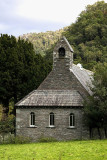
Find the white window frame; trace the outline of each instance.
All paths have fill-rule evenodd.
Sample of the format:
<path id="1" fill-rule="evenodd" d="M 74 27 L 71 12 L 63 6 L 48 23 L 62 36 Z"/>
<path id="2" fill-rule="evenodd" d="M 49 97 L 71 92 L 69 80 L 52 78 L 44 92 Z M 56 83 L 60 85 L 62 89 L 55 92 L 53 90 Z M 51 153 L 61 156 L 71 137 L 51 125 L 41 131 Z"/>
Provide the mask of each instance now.
<path id="1" fill-rule="evenodd" d="M 55 126 L 50 124 L 51 120 L 51 115 L 52 113 L 54 117 L 54 113 L 52 111 L 49 115 L 49 127 L 55 127 Z M 55 119 L 53 122 L 54 125 L 55 121 Z"/>
<path id="2" fill-rule="evenodd" d="M 30 115 L 30 127 L 35 127 L 35 118 L 35 113 L 33 112 L 31 112 Z M 34 117 L 31 117 L 33 116 L 34 116 Z M 34 124 L 33 123 L 33 122 L 34 121 Z M 34 120 L 33 119 L 34 118 L 34 119 Z"/>
<path id="3" fill-rule="evenodd" d="M 69 128 L 75 128 L 75 117 L 74 113 L 70 113 L 69 118 Z M 72 117 L 72 126 L 71 123 L 71 115 Z"/>

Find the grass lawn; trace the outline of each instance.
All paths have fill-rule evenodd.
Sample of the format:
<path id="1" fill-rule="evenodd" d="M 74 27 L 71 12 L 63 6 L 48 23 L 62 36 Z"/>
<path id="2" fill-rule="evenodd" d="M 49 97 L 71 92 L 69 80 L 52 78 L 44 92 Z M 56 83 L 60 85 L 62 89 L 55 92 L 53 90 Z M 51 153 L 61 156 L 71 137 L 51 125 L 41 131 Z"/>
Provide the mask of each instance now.
<path id="1" fill-rule="evenodd" d="M 88 141 L 77 141 L 63 142 L 59 142 L 41 143 L 23 144 L 16 144 L 0 145 L 0 160 L 107 160 L 107 140 L 90 140 Z"/>

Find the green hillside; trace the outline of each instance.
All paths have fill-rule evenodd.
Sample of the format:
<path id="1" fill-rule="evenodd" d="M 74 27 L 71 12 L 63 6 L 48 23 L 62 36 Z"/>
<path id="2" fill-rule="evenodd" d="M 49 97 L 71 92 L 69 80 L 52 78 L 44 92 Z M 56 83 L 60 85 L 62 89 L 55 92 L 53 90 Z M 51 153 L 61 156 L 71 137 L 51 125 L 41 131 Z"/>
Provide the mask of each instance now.
<path id="1" fill-rule="evenodd" d="M 54 44 L 56 43 L 59 38 L 63 35 L 67 38 L 74 50 L 74 63 L 80 63 L 84 66 L 83 67 L 88 69 L 93 70 L 94 66 L 99 62 L 103 63 L 107 61 L 107 4 L 103 0 L 92 5 L 88 5 L 85 10 L 81 12 L 81 13 L 77 19 L 77 21 L 69 26 L 70 27 L 64 27 L 66 28 L 53 32 L 54 31 L 50 31 L 43 33 L 31 33 L 20 36 L 21 38 L 29 41 L 33 43 L 34 48 L 36 54 L 40 53 L 42 55 L 46 55 L 46 59 L 51 59 L 51 63 L 52 61 L 52 53 Z"/>
<path id="2" fill-rule="evenodd" d="M 84 11 L 82 11 L 78 18 L 76 22 L 70 25 L 70 26 L 58 31 L 54 32 L 48 31 L 50 32 L 36 34 L 36 33 L 29 34 L 22 36 L 22 38 L 27 39 L 33 43 L 35 50 L 36 53 L 40 53 L 42 55 L 46 55 L 46 59 L 51 59 L 51 63 L 52 61 L 52 55 L 53 47 L 55 43 L 60 37 L 62 34 L 66 37 L 73 48 L 74 50 L 74 63 L 80 63 L 84 66 L 82 67 L 89 69 L 89 70 L 93 70 L 94 66 L 99 62 L 103 63 L 107 61 L 107 4 L 103 0 L 92 5 L 88 5 Z"/>
<path id="3" fill-rule="evenodd" d="M 45 51 L 48 49 L 50 49 L 55 42 L 59 39 L 60 39 L 61 35 L 67 28 L 66 26 L 66 28 L 55 31 L 50 31 L 38 33 L 31 33 L 25 34 L 19 37 L 22 39 L 28 40 L 29 41 L 33 44 L 36 55 L 37 54 L 45 55 Z"/>
<path id="4" fill-rule="evenodd" d="M 78 18 L 76 22 L 68 27 L 68 29 L 64 34 L 74 49 L 74 55 L 75 63 L 82 63 L 84 67 L 92 70 L 95 65 L 99 62 L 103 63 L 106 62 L 107 62 L 107 3 L 106 3 L 103 1 L 99 2 L 98 2 L 92 5 L 88 5 L 84 11 L 82 11 Z"/>

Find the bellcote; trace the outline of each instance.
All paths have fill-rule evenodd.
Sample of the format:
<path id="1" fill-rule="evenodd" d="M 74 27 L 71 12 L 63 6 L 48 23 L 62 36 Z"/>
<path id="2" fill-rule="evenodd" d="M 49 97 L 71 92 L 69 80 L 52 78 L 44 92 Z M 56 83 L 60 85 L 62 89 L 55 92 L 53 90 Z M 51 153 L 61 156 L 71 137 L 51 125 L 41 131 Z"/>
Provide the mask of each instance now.
<path id="1" fill-rule="evenodd" d="M 57 43 L 53 51 L 53 66 L 54 70 L 57 66 L 56 67 L 57 61 L 60 63 L 62 61 L 67 64 L 64 65 L 68 66 L 68 69 L 71 69 L 72 68 L 73 60 L 73 50 L 66 38 L 63 36 Z"/>

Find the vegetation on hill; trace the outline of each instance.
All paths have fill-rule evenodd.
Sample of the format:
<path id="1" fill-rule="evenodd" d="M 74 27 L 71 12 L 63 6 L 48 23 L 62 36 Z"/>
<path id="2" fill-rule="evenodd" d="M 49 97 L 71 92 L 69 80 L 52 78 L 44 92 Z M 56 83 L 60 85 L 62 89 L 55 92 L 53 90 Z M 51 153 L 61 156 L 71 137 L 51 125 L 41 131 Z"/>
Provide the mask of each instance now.
<path id="1" fill-rule="evenodd" d="M 78 18 L 76 22 L 70 25 L 70 26 L 55 32 L 49 31 L 45 33 L 34 33 L 26 34 L 20 37 L 33 43 L 34 48 L 36 54 L 40 53 L 42 56 L 45 55 L 47 60 L 48 58 L 50 61 L 52 65 L 52 54 L 53 48 L 58 39 L 63 35 L 65 36 L 73 48 L 74 50 L 74 63 L 81 63 L 85 69 L 93 70 L 94 66 L 99 62 L 104 63 L 102 62 L 107 62 L 107 4 L 103 0 L 92 5 L 88 5 L 84 11 L 82 11 Z"/>
<path id="2" fill-rule="evenodd" d="M 74 57 L 75 63 L 81 63 L 86 68 L 92 70 L 95 65 L 99 62 L 103 63 L 106 62 L 107 62 L 107 2 L 106 4 L 103 0 L 92 5 L 88 5 L 85 10 L 84 12 L 83 10 L 77 19 L 77 21 L 73 24 L 71 24 L 68 28 L 68 29 L 64 34 L 74 49 Z"/>
<path id="3" fill-rule="evenodd" d="M 45 55 L 45 51 L 51 48 L 54 43 L 56 43 L 56 40 L 57 42 L 59 38 L 60 40 L 61 35 L 67 28 L 66 26 L 66 28 L 58 30 L 54 32 L 55 31 L 50 31 L 38 33 L 31 33 L 25 34 L 19 37 L 22 39 L 27 40 L 33 44 L 34 48 L 36 54 L 41 54 L 43 56 Z"/>

